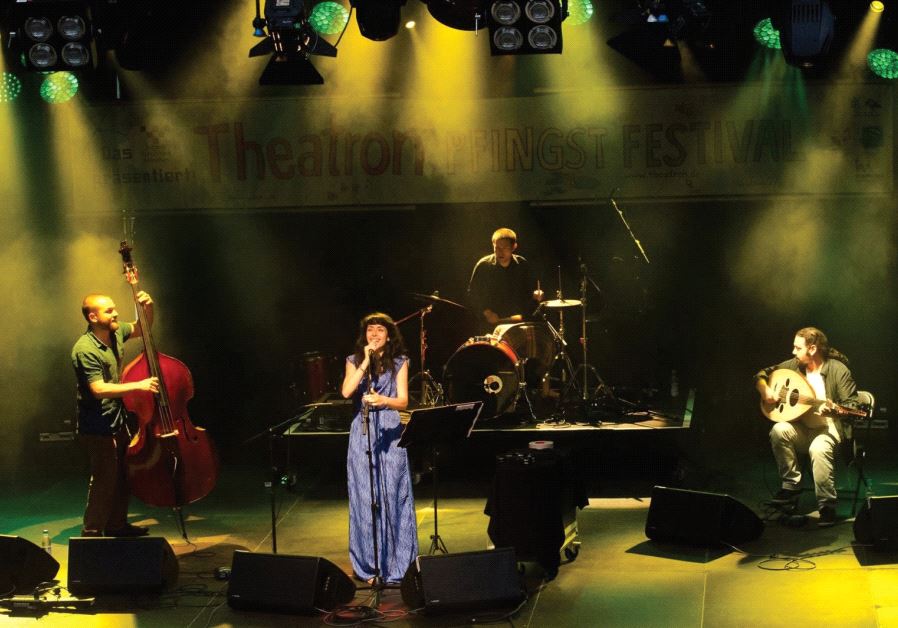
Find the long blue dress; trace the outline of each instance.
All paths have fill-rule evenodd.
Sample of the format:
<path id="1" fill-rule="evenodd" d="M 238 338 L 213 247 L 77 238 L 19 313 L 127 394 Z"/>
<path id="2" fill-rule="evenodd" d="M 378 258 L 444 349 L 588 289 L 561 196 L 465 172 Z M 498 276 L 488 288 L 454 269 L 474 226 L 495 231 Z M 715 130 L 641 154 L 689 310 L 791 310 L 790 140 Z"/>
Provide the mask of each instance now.
<path id="1" fill-rule="evenodd" d="M 398 411 L 386 408 L 378 409 L 372 408 L 369 413 L 370 434 L 374 456 L 374 482 L 375 498 L 380 507 L 377 519 L 378 550 L 381 576 L 386 583 L 399 583 L 418 553 L 417 525 L 407 451 L 396 446 L 403 429 Z M 374 555 L 371 520 L 371 497 L 367 454 L 368 438 L 363 432 L 363 420 L 361 412 L 361 396 L 368 390 L 368 379 L 366 375 L 354 395 L 355 414 L 350 431 L 347 464 L 349 503 L 349 544 L 351 561 L 355 575 L 366 580 L 374 577 Z M 375 380 L 374 391 L 388 397 L 396 396 L 396 379 L 393 371 L 387 370 Z M 395 359 L 395 373 L 408 360 L 404 355 Z M 354 355 L 346 359 L 355 366 Z"/>

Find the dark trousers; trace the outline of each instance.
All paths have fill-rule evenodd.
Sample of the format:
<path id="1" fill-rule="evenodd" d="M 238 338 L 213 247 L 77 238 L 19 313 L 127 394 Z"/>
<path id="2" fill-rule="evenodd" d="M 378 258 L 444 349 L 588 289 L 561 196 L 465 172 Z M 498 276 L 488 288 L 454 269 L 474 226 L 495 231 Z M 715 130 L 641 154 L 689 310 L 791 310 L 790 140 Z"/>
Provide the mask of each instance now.
<path id="1" fill-rule="evenodd" d="M 120 530 L 126 526 L 128 505 L 130 495 L 125 460 L 125 455 L 129 442 L 128 430 L 121 428 L 111 435 L 93 435 L 83 434 L 78 437 L 84 445 L 88 454 L 91 474 L 86 507 L 84 517 L 83 530 L 87 532 L 98 532 Z"/>

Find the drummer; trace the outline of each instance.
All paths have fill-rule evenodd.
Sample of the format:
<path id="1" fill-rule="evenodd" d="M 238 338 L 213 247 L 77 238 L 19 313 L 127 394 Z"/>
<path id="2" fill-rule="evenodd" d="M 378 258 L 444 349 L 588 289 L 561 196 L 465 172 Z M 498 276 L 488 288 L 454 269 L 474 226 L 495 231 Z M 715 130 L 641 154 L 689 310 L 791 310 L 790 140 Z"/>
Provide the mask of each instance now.
<path id="1" fill-rule="evenodd" d="M 538 302 L 543 299 L 543 292 L 538 289 L 534 290 L 535 284 L 528 264 L 524 257 L 513 253 L 517 248 L 517 236 L 513 230 L 503 227 L 495 231 L 492 236 L 493 253 L 482 257 L 475 265 L 468 285 L 468 297 L 474 311 L 479 314 L 480 327 L 491 333 L 496 325 L 519 322 L 530 317 Z"/>

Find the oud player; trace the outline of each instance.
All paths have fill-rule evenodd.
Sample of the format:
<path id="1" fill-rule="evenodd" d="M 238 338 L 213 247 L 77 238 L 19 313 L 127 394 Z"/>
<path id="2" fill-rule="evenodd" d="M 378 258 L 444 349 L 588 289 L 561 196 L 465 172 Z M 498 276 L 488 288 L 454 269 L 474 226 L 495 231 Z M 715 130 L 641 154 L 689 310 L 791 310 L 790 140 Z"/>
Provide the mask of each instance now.
<path id="1" fill-rule="evenodd" d="M 770 442 L 781 479 L 781 488 L 769 502 L 783 506 L 797 505 L 800 492 L 801 471 L 798 456 L 806 453 L 810 459 L 819 514 L 818 526 L 827 527 L 835 524 L 837 500 L 834 463 L 836 448 L 845 436 L 841 418 L 826 411 L 837 406 L 857 407 L 857 388 L 848 365 L 848 360 L 842 353 L 831 347 L 824 332 L 814 327 L 805 327 L 796 332 L 793 343 L 793 358 L 761 370 L 755 376 L 756 388 L 763 402 L 773 404 L 778 402 L 777 395 L 767 380 L 775 369 L 788 369 L 799 372 L 809 382 L 820 404 L 795 421 L 775 423 L 770 432 Z"/>

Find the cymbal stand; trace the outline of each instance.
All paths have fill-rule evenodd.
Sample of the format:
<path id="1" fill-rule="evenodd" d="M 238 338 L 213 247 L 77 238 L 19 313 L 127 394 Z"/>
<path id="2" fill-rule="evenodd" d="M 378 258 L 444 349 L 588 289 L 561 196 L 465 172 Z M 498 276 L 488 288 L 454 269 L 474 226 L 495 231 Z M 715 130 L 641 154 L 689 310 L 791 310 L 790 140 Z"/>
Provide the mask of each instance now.
<path id="1" fill-rule="evenodd" d="M 584 405 L 584 414 L 586 410 L 586 404 L 600 393 L 614 399 L 613 393 L 596 370 L 588 361 L 587 305 L 588 282 L 592 284 L 596 291 L 601 295 L 601 290 L 587 274 L 586 264 L 580 263 L 581 272 L 580 291 L 581 313 L 581 334 L 580 341 L 582 349 L 582 364 L 576 368 L 574 380 L 582 376 L 581 396 L 580 400 Z M 590 374 L 596 382 L 595 387 L 590 390 L 589 379 Z M 567 387 L 560 398 L 564 399 L 570 391 Z"/>
<path id="2" fill-rule="evenodd" d="M 555 367 L 556 363 L 561 362 L 560 384 L 560 388 L 563 392 L 559 396 L 558 402 L 560 406 L 565 394 L 571 386 L 576 386 L 573 366 L 566 350 L 567 343 L 565 339 L 564 317 L 563 308 L 559 308 L 559 326 L 557 331 L 552 325 L 546 317 L 546 322 L 558 345 L 558 351 L 555 355 L 543 380 L 548 381 L 551 377 L 552 372 Z M 561 284 L 560 266 L 558 272 L 559 287 L 556 293 L 557 300 L 563 300 Z"/>
<path id="3" fill-rule="evenodd" d="M 420 396 L 419 401 L 420 407 L 434 407 L 441 404 L 444 398 L 443 390 L 440 384 L 434 379 L 429 370 L 425 369 L 425 362 L 427 346 L 425 322 L 425 316 L 432 311 L 434 305 L 429 305 L 406 317 L 397 322 L 398 325 L 416 315 L 419 319 L 420 370 L 409 380 L 409 390 L 413 389 L 416 384 L 420 386 Z"/>

